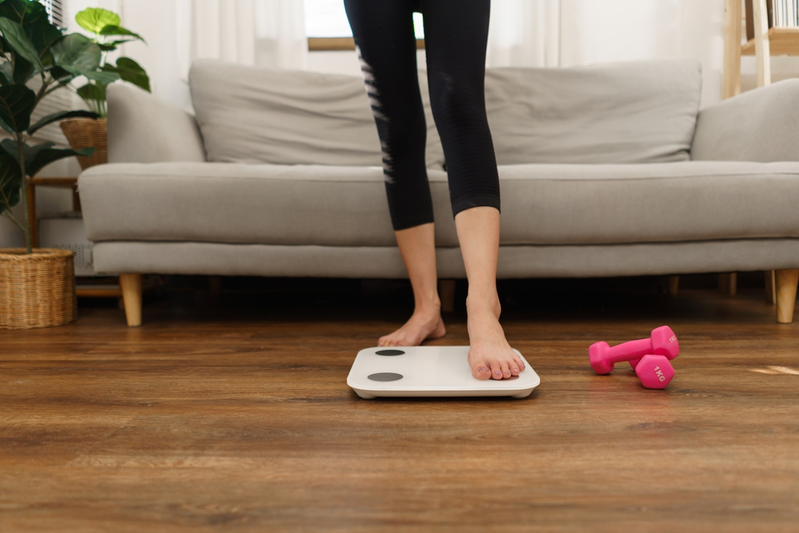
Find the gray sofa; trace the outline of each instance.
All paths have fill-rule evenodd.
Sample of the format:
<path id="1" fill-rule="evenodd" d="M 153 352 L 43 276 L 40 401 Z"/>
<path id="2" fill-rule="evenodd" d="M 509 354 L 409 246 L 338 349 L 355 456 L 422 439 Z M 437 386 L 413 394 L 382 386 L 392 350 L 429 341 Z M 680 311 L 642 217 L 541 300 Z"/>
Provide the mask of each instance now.
<path id="1" fill-rule="evenodd" d="M 777 270 L 778 322 L 792 321 L 799 264 L 799 80 L 783 81 L 700 110 L 701 66 L 694 61 L 656 61 L 564 69 L 489 69 L 486 76 L 487 108 L 499 166 L 502 200 L 502 228 L 498 274 L 499 278 L 612 276 Z M 94 265 L 97 272 L 120 273 L 129 325 L 141 324 L 141 273 L 382 278 L 406 277 L 391 227 L 384 191 L 380 145 L 362 80 L 358 77 L 265 69 L 202 59 L 194 63 L 189 77 L 194 116 L 132 86 L 117 83 L 108 87 L 109 163 L 85 170 L 78 178 L 87 235 L 94 244 Z M 449 202 L 444 155 L 432 120 L 424 71 L 419 74 L 428 122 L 427 161 L 435 210 L 439 276 L 445 280 L 465 277 Z"/>

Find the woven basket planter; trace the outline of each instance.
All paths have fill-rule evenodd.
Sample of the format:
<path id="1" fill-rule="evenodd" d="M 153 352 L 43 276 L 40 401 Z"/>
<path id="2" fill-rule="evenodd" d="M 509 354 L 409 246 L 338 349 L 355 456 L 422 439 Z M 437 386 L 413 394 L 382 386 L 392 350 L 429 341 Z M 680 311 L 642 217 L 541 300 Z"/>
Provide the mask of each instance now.
<path id="1" fill-rule="evenodd" d="M 27 254 L 24 248 L 0 249 L 0 329 L 28 329 L 63 325 L 76 320 L 77 309 L 73 260 L 73 252 L 59 249 L 34 249 L 33 254 Z"/>
<path id="2" fill-rule="evenodd" d="M 103 164 L 108 162 L 107 148 L 107 119 L 75 118 L 61 121 L 60 126 L 70 145 L 74 150 L 91 147 L 97 148 L 94 154 L 90 158 L 79 156 L 75 156 L 84 170 L 94 165 Z"/>

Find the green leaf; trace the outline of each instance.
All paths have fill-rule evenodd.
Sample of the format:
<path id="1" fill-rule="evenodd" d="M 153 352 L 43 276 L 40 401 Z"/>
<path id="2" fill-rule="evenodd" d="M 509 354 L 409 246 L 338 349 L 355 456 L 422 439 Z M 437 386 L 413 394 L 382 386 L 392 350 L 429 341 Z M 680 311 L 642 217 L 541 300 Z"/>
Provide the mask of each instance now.
<path id="1" fill-rule="evenodd" d="M 78 24 L 85 29 L 93 33 L 98 34 L 107 26 L 118 26 L 120 23 L 120 18 L 116 13 L 100 8 L 86 8 L 76 14 L 75 19 Z"/>
<path id="2" fill-rule="evenodd" d="M 49 53 L 52 46 L 64 36 L 60 30 L 46 21 L 41 21 L 25 26 L 24 27 L 29 38 L 38 53 L 38 57 L 43 60 Z"/>
<path id="3" fill-rule="evenodd" d="M 77 93 L 83 100 L 92 100 L 100 102 L 104 102 L 106 98 L 106 85 L 87 83 L 87 84 L 77 89 Z"/>
<path id="4" fill-rule="evenodd" d="M 13 84 L 13 69 L 10 61 L 3 61 L 0 65 L 0 84 L 5 85 L 9 85 Z"/>
<path id="5" fill-rule="evenodd" d="M 53 122 L 68 118 L 77 117 L 99 118 L 98 114 L 91 111 L 81 110 L 68 111 L 64 110 L 46 116 L 42 118 L 33 125 L 29 127 L 27 131 L 29 135 L 33 135 L 39 129 Z"/>
<path id="6" fill-rule="evenodd" d="M 7 18 L 24 26 L 42 21 L 48 21 L 47 11 L 42 3 L 23 0 L 5 0 L 0 3 L 0 17 Z"/>
<path id="7" fill-rule="evenodd" d="M 11 133 L 26 131 L 30 123 L 30 118 L 36 104 L 36 96 L 34 92 L 24 85 L 17 84 L 0 87 L 0 118 L 6 125 L 2 127 Z M 6 128 L 7 125 L 10 129 Z"/>
<path id="8" fill-rule="evenodd" d="M 55 65 L 61 67 L 69 72 L 82 74 L 89 71 L 96 71 L 100 66 L 102 52 L 99 46 L 87 37 L 81 34 L 73 33 L 66 36 L 57 42 L 52 46 L 53 60 Z"/>
<path id="9" fill-rule="evenodd" d="M 126 57 L 120 57 L 117 61 L 117 71 L 122 79 L 131 83 L 151 93 L 149 78 L 144 69 L 135 61 Z"/>
<path id="10" fill-rule="evenodd" d="M 44 68 L 39 57 L 38 52 L 33 44 L 26 34 L 24 29 L 20 24 L 9 19 L 0 17 L 0 30 L 8 43 L 16 54 L 24 58 L 33 65 L 37 72 L 42 72 Z"/>
<path id="11" fill-rule="evenodd" d="M 89 79 L 93 80 L 98 83 L 101 83 L 106 85 L 120 79 L 120 75 L 114 72 L 100 71 L 84 71 L 81 73 Z"/>
<path id="12" fill-rule="evenodd" d="M 142 41 L 146 43 L 143 37 L 127 29 L 117 25 L 108 25 L 102 29 L 99 33 L 102 35 L 117 35 L 130 36 Z"/>
<path id="13" fill-rule="evenodd" d="M 24 85 L 37 74 L 30 62 L 19 56 L 17 56 L 14 66 L 14 83 L 17 84 Z"/>
<path id="14" fill-rule="evenodd" d="M 27 163 L 28 157 L 26 153 L 26 172 L 29 176 L 33 176 L 41 170 L 45 166 L 53 162 L 67 157 L 78 156 L 90 157 L 95 153 L 96 149 L 93 147 L 78 150 L 68 149 L 45 148 L 38 151 L 32 159 L 31 163 Z"/>
<path id="15" fill-rule="evenodd" d="M 50 69 L 50 73 L 54 80 L 58 81 L 60 83 L 66 83 L 72 80 L 76 76 L 61 67 L 56 66 Z"/>
<path id="16" fill-rule="evenodd" d="M 22 179 L 20 169 L 16 159 L 6 154 L 0 155 L 0 213 L 18 204 L 20 199 L 20 191 L 22 184 Z"/>

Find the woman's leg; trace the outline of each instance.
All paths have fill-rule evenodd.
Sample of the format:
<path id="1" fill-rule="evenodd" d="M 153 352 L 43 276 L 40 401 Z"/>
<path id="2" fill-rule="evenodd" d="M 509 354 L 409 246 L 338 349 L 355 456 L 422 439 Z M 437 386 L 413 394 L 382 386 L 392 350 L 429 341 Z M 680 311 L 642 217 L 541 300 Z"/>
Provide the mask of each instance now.
<path id="1" fill-rule="evenodd" d="M 432 203 L 425 165 L 426 126 L 417 75 L 416 48 L 412 18 L 414 0 L 345 0 L 345 6 L 352 30 L 381 143 L 388 204 L 396 237 L 414 291 L 415 307 L 412 317 L 400 329 L 379 339 L 379 346 L 418 345 L 427 338 L 437 338 L 446 334 L 441 316 L 437 285 Z"/>
<path id="2" fill-rule="evenodd" d="M 378 346 L 417 346 L 427 338 L 438 338 L 445 335 L 445 326 L 441 317 L 439 296 L 437 290 L 437 280 L 434 235 L 434 225 L 430 223 L 394 232 L 413 288 L 415 307 L 412 317 L 400 328 L 394 332 L 379 339 Z"/>
<path id="3" fill-rule="evenodd" d="M 470 339 L 469 361 L 473 376 L 479 379 L 498 379 L 509 378 L 523 370 L 523 364 L 509 345 L 499 323 L 500 305 L 496 289 L 496 275 L 500 222 L 499 182 L 493 145 L 486 115 L 484 90 L 486 49 L 490 6 L 490 0 L 422 0 L 430 90 L 434 116 L 446 157 L 452 206 L 469 285 L 467 300 L 468 328 Z"/>

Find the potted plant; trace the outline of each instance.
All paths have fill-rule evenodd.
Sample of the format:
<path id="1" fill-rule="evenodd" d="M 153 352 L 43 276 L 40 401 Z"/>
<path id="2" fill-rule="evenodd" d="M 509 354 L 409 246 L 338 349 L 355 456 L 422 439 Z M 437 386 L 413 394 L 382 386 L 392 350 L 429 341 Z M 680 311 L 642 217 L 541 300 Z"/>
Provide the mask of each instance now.
<path id="1" fill-rule="evenodd" d="M 120 44 L 136 40 L 146 41 L 139 35 L 120 26 L 120 17 L 114 12 L 99 8 L 88 8 L 76 13 L 75 20 L 82 28 L 93 34 L 93 38 L 86 38 L 99 52 L 99 61 L 95 67 L 98 72 L 115 74 L 122 79 L 150 92 L 150 80 L 144 69 L 133 59 L 126 57 L 117 58 L 116 65 L 107 61 L 108 53 L 116 50 Z M 77 157 L 82 169 L 107 162 L 107 115 L 106 88 L 110 82 L 105 78 L 88 77 L 87 82 L 76 90 L 77 94 L 98 117 L 97 119 L 75 118 L 62 121 L 60 125 L 72 148 L 77 149 L 91 146 L 98 149 L 91 158 Z"/>
<path id="2" fill-rule="evenodd" d="M 47 115 L 31 125 L 31 115 L 43 97 L 64 87 L 81 75 L 107 84 L 119 78 L 118 73 L 99 70 L 100 48 L 84 36 L 77 34 L 64 35 L 63 29 L 50 24 L 44 5 L 34 0 L 0 0 L 0 127 L 11 136 L 0 141 L 0 215 L 6 216 L 24 232 L 26 248 L 0 250 L 0 328 L 26 328 L 59 325 L 74 320 L 76 313 L 72 252 L 52 249 L 32 249 L 31 225 L 35 216 L 28 208 L 27 193 L 32 177 L 45 166 L 59 159 L 75 156 L 92 156 L 94 148 L 76 150 L 56 148 L 55 143 L 45 142 L 32 146 L 27 143 L 35 132 L 45 125 L 70 117 L 97 117 L 97 112 L 84 110 L 62 111 Z M 17 218 L 10 209 L 21 202 L 24 216 Z M 35 92 L 27 84 L 36 77 L 42 81 Z"/>

